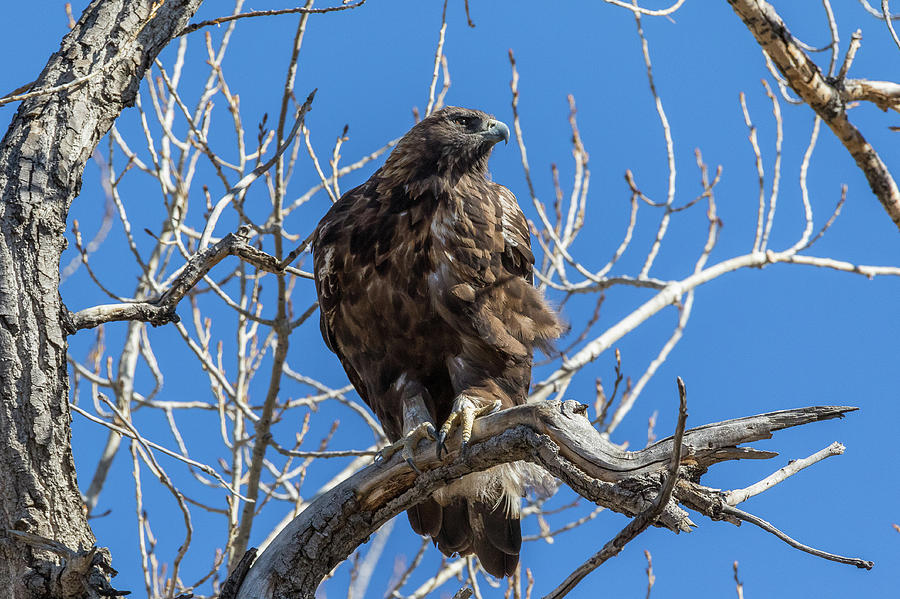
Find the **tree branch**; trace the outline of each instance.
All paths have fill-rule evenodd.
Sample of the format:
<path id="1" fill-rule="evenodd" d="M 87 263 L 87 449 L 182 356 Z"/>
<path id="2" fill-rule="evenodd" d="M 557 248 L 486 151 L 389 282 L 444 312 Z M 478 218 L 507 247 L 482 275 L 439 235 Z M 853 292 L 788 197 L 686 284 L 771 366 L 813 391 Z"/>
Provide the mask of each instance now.
<path id="1" fill-rule="evenodd" d="M 742 520 L 756 525 L 764 530 L 773 534 L 785 542 L 792 547 L 818 557 L 836 562 L 855 566 L 862 569 L 870 570 L 874 566 L 874 562 L 857 558 L 852 558 L 846 557 L 816 549 L 799 542 L 787 535 L 765 520 L 754 515 L 734 507 L 726 505 L 723 509 L 724 513 L 734 516 Z"/>
<path id="2" fill-rule="evenodd" d="M 59 296 L 59 267 L 68 210 L 80 190 L 85 164 L 122 110 L 135 103 L 139 85 L 150 65 L 176 32 L 183 28 L 202 0 L 94 0 L 85 7 L 83 15 L 48 60 L 27 96 L 2 101 L 22 101 L 0 144 L 0 398 L 0 417 L 5 441 L 0 446 L 0 529 L 13 529 L 47 537 L 72 548 L 93 547 L 94 541 L 76 479 L 72 453 L 66 358 L 66 315 Z M 66 596 L 69 590 L 58 587 L 52 575 L 61 560 L 43 552 L 22 551 L 4 540 L 0 545 L 0 580 L 7 581 L 3 594 L 19 597 Z M 77 596 L 100 597 L 101 583 L 78 589 Z M 105 577 L 106 571 L 93 561 L 87 578 Z"/>
<path id="3" fill-rule="evenodd" d="M 248 573 L 236 597 L 313 597 L 319 584 L 328 573 L 386 521 L 430 495 L 436 489 L 461 476 L 505 462 L 525 460 L 539 464 L 589 500 L 629 516 L 641 514 L 652 524 L 687 533 L 694 526 L 679 502 L 714 520 L 738 521 L 735 516 L 723 513 L 725 505 L 720 491 L 700 485 L 699 479 L 713 463 L 737 459 L 772 457 L 773 453 L 738 447 L 742 443 L 768 438 L 777 430 L 838 417 L 857 408 L 824 406 L 782 411 L 706 425 L 684 432 L 682 443 L 671 437 L 636 452 L 624 451 L 603 438 L 591 425 L 581 403 L 549 401 L 527 404 L 477 419 L 468 450 L 461 456 L 458 443 L 452 444 L 449 456 L 439 461 L 430 445 L 417 451 L 416 462 L 423 474 L 416 475 L 399 456 L 369 466 L 313 501 L 264 551 Z M 653 507 L 667 479 L 673 484 L 672 499 Z M 680 445 L 678 481 L 669 475 L 673 456 Z"/>
<path id="4" fill-rule="evenodd" d="M 286 9 L 270 10 L 260 10 L 226 16 L 204 21 L 187 26 L 174 36 L 178 37 L 192 33 L 202 28 L 210 26 L 217 26 L 227 22 L 234 21 L 239 19 L 269 16 L 274 16 L 290 14 L 321 14 L 333 12 L 337 12 L 357 8 L 365 4 L 366 0 L 358 0 L 355 3 L 323 8 L 313 8 L 299 7 Z"/>
<path id="5" fill-rule="evenodd" d="M 682 445 L 687 415 L 686 402 L 686 390 L 682 380 L 679 376 L 677 380 L 679 395 L 679 414 L 673 441 L 673 448 L 667 469 L 665 482 L 651 506 L 635 518 L 598 552 L 568 576 L 563 582 L 543 599 L 560 599 L 570 592 L 582 579 L 609 559 L 619 554 L 624 546 L 654 523 L 670 500 L 674 491 L 682 455 Z"/>
<path id="6" fill-rule="evenodd" d="M 880 108 L 897 108 L 900 103 L 897 86 L 885 82 L 838 80 L 827 78 L 797 43 L 774 8 L 764 0 L 728 0 L 733 9 L 743 21 L 763 49 L 785 77 L 790 86 L 829 126 L 865 174 L 871 188 L 894 223 L 900 228 L 900 190 L 884 162 L 855 126 L 850 123 L 846 113 L 846 102 L 851 99 L 873 100 Z"/>
<path id="7" fill-rule="evenodd" d="M 68 332 L 71 334 L 85 328 L 92 328 L 107 322 L 130 320 L 146 321 L 155 326 L 180 321 L 175 312 L 176 306 L 193 287 L 217 264 L 227 256 L 237 256 L 263 271 L 278 274 L 284 273 L 286 267 L 274 257 L 248 244 L 250 227 L 245 225 L 240 228 L 237 233 L 230 233 L 214 245 L 194 255 L 182 269 L 170 288 L 157 299 L 152 301 L 94 306 L 74 313 L 69 313 L 70 319 Z"/>

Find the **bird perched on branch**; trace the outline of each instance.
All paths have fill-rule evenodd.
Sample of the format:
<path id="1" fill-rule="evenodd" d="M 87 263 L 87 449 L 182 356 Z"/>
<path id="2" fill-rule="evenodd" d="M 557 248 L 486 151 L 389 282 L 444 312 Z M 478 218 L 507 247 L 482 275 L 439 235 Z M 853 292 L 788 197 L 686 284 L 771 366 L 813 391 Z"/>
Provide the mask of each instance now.
<path id="1" fill-rule="evenodd" d="M 414 470 L 413 450 L 424 437 L 436 439 L 438 456 L 452 428 L 460 426 L 463 445 L 469 441 L 474 417 L 527 401 L 534 347 L 546 348 L 562 331 L 558 318 L 532 283 L 533 257 L 527 223 L 513 193 L 488 179 L 488 158 L 495 143 L 510 139 L 507 125 L 480 111 L 448 106 L 417 123 L 399 142 L 383 166 L 363 184 L 343 195 L 320 221 L 312 245 L 322 335 L 329 348 L 336 353 L 356 390 L 376 415 L 393 444 L 383 451 L 385 458 L 399 451 Z M 463 476 L 408 511 L 409 522 L 418 534 L 430 536 L 444 555 L 476 553 L 486 571 L 499 578 L 514 573 L 521 545 L 519 517 L 520 499 L 527 485 L 544 485 L 547 475 L 531 464 L 518 462 Z"/>

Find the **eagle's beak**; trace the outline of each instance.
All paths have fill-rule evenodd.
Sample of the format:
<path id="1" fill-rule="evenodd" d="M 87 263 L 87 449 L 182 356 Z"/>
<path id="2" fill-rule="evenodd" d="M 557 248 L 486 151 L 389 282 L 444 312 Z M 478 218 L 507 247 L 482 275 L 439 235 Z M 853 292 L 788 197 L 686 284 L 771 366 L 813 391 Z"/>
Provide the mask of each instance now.
<path id="1" fill-rule="evenodd" d="M 496 143 L 502 139 L 504 143 L 508 143 L 510 132 L 508 126 L 503 122 L 495 120 L 491 120 L 486 123 L 486 128 L 481 133 L 485 139 L 492 141 Z"/>

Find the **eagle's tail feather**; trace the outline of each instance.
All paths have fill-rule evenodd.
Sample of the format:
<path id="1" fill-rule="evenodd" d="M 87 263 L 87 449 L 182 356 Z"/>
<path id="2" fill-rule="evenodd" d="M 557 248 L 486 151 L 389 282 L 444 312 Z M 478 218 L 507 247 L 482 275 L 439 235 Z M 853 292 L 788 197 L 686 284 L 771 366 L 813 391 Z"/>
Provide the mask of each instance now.
<path id="1" fill-rule="evenodd" d="M 485 571 L 498 578 L 511 575 L 518 564 L 521 541 L 519 514 L 511 515 L 507 513 L 504 502 L 494 504 L 463 496 L 454 496 L 447 505 L 442 506 L 431 498 L 408 510 L 408 515 L 413 528 L 418 534 L 431 536 L 441 552 L 448 556 L 455 554 L 465 555 L 473 553 L 477 555 Z"/>
<path id="2" fill-rule="evenodd" d="M 450 556 L 456 553 L 463 555 L 472 552 L 473 533 L 469 517 L 468 504 L 465 497 L 454 497 L 451 502 L 443 507 L 443 521 L 439 533 L 433 536 L 434 542 L 445 555 Z"/>
<path id="3" fill-rule="evenodd" d="M 414 531 L 419 535 L 435 537 L 440 533 L 443 517 L 443 509 L 439 503 L 433 499 L 429 498 L 409 509 L 407 513 L 410 524 Z"/>
<path id="4" fill-rule="evenodd" d="M 498 578 L 512 575 L 517 567 L 522 540 L 520 524 L 520 499 L 525 488 L 531 489 L 539 496 L 551 496 L 555 490 L 556 480 L 539 467 L 522 461 L 493 467 L 485 471 L 466 475 L 438 491 L 430 498 L 409 509 L 407 513 L 413 529 L 418 534 L 431 537 L 440 551 L 446 556 L 476 554 L 485 571 Z"/>
<path id="5" fill-rule="evenodd" d="M 474 502 L 473 506 L 470 501 L 470 521 L 473 517 L 480 519 L 484 534 L 484 538 L 488 539 L 496 548 L 508 554 L 518 555 L 522 540 L 519 514 L 508 516 L 502 506 L 491 506 L 482 502 Z"/>
<path id="6" fill-rule="evenodd" d="M 508 515 L 502 505 L 493 506 L 477 501 L 470 501 L 469 506 L 470 525 L 473 530 L 473 549 L 485 570 L 497 578 L 513 575 L 518 563 L 521 544 L 521 534 L 519 515 Z"/>

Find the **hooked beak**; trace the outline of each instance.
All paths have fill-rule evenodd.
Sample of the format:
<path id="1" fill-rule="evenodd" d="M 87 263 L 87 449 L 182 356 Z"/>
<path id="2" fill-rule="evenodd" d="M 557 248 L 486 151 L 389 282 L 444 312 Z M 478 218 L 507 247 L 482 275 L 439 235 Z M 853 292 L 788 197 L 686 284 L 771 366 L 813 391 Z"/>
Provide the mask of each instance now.
<path id="1" fill-rule="evenodd" d="M 486 128 L 481 133 L 484 138 L 495 143 L 501 140 L 508 144 L 510 133 L 508 126 L 503 122 L 496 120 L 490 120 L 486 124 Z"/>

